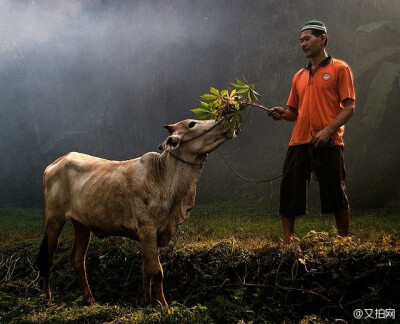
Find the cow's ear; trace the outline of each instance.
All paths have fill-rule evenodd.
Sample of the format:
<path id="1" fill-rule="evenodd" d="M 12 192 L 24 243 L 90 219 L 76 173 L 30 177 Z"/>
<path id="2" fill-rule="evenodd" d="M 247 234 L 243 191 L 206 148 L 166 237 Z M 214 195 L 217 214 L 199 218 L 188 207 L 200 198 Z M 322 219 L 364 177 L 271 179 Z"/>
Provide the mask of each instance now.
<path id="1" fill-rule="evenodd" d="M 167 137 L 167 138 L 161 145 L 160 143 L 159 149 L 161 149 L 165 151 L 168 151 L 176 149 L 179 145 L 181 140 L 181 137 L 177 135 L 171 135 Z"/>
<path id="2" fill-rule="evenodd" d="M 168 124 L 170 125 L 164 125 L 164 127 L 168 130 L 170 134 L 172 134 L 174 130 L 174 125 L 172 124 Z"/>

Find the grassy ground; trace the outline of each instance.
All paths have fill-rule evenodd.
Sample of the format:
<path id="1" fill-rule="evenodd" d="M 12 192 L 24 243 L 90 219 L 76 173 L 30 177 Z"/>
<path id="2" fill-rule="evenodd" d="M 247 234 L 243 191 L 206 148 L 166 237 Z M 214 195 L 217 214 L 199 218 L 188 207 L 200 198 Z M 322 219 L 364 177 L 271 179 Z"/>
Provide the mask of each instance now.
<path id="1" fill-rule="evenodd" d="M 395 308 L 400 302 L 397 292 L 400 287 L 400 207 L 395 207 L 369 211 L 353 211 L 350 238 L 337 238 L 333 217 L 311 209 L 310 215 L 296 219 L 296 233 L 300 240 L 291 246 L 281 245 L 282 225 L 276 209 L 263 204 L 247 205 L 223 203 L 210 205 L 199 205 L 194 208 L 188 221 L 181 225 L 177 234 L 166 248 L 162 249 L 160 258 L 164 266 L 166 296 L 171 305 L 168 310 L 156 305 L 143 308 L 137 305 L 141 294 L 141 254 L 139 244 L 124 238 L 92 239 L 87 260 L 89 282 L 98 303 L 95 307 L 84 306 L 69 258 L 73 233 L 70 224 L 66 225 L 61 239 L 52 273 L 54 304 L 47 306 L 40 292 L 37 272 L 32 265 L 43 235 L 43 217 L 41 209 L 0 208 L 0 322 L 21 323 L 85 322 L 182 323 L 230 323 L 294 322 L 327 322 L 340 318 L 353 321 L 352 310 L 362 307 Z"/>
<path id="2" fill-rule="evenodd" d="M 205 240 L 207 242 L 233 237 L 238 238 L 254 238 L 278 241 L 282 238 L 282 224 L 276 208 L 258 203 L 248 205 L 228 203 L 218 203 L 220 204 L 198 205 L 192 210 L 190 218 L 178 228 L 178 234 L 173 239 L 174 244 L 187 244 Z M 39 209 L 0 208 L 0 239 L 3 244 L 18 239 L 34 239 L 41 238 L 44 232 L 44 220 L 43 211 Z M 375 239 L 381 235 L 398 233 L 400 228 L 400 205 L 386 208 L 362 211 L 358 210 L 352 210 L 350 235 L 367 240 Z M 296 220 L 296 235 L 302 237 L 312 230 L 334 233 L 335 229 L 334 219 L 332 215 L 323 215 L 316 209 L 311 209 L 309 215 L 300 217 Z M 63 237 L 71 238 L 73 234 L 71 226 L 68 221 L 63 231 Z"/>

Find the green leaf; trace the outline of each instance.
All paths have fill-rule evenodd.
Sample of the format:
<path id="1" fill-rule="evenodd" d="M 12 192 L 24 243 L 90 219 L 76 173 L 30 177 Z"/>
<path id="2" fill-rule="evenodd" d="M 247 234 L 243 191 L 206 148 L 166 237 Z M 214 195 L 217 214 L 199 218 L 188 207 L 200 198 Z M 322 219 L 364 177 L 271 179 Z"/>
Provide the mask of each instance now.
<path id="1" fill-rule="evenodd" d="M 207 114 L 209 115 L 210 114 L 210 110 L 209 110 L 202 108 L 197 108 L 190 110 L 195 114 L 199 116 Z"/>
<path id="2" fill-rule="evenodd" d="M 236 83 L 241 86 L 245 85 L 244 84 L 240 79 L 236 79 Z"/>
<path id="3" fill-rule="evenodd" d="M 211 111 L 203 108 L 196 108 L 191 110 L 197 117 L 199 120 L 203 120 L 214 119 L 213 115 Z"/>
<path id="4" fill-rule="evenodd" d="M 200 100 L 201 106 L 202 108 L 210 110 L 210 105 L 208 103 L 201 101 Z"/>
<path id="5" fill-rule="evenodd" d="M 215 89 L 217 88 L 211 87 L 210 88 L 210 93 L 214 94 L 215 95 L 219 96 L 219 90 Z"/>
<path id="6" fill-rule="evenodd" d="M 233 116 L 230 123 L 230 127 L 232 130 L 236 128 L 238 124 L 238 116 L 241 116 L 237 114 Z"/>
<path id="7" fill-rule="evenodd" d="M 382 65 L 378 73 L 371 83 L 368 93 L 366 102 L 363 108 L 363 117 L 361 122 L 366 125 L 370 128 L 375 130 L 379 128 L 382 118 L 387 106 L 387 101 L 389 93 L 392 91 L 395 78 L 399 76 L 400 72 L 400 64 L 395 64 L 390 62 L 386 62 L 382 64 Z"/>
<path id="8" fill-rule="evenodd" d="M 248 97 L 248 100 L 252 101 L 253 96 L 257 100 L 258 93 L 254 91 L 256 85 L 252 84 L 246 84 L 242 81 L 236 78 L 236 83 L 234 82 L 230 83 L 236 88 L 230 91 L 226 89 L 220 90 L 210 86 L 210 92 L 199 97 L 203 100 L 200 100 L 201 107 L 193 109 L 192 112 L 197 115 L 197 118 L 202 120 L 211 119 L 222 121 L 225 126 L 238 131 L 238 125 L 243 122 L 242 117 L 239 112 L 244 110 L 248 105 L 245 103 L 240 103 L 244 96 Z"/>
<path id="9" fill-rule="evenodd" d="M 400 53 L 400 47 L 394 47 L 390 48 L 383 48 L 369 53 L 362 57 L 354 63 L 353 62 L 352 67 L 355 77 L 359 77 L 367 71 L 373 66 L 383 60 L 395 54 L 396 54 Z"/>
<path id="10" fill-rule="evenodd" d="M 228 95 L 228 91 L 227 90 L 223 90 L 219 93 L 222 94 L 220 95 L 224 97 Z"/>
<path id="11" fill-rule="evenodd" d="M 217 98 L 217 96 L 216 95 L 208 94 L 203 94 L 203 95 L 199 97 L 203 100 L 209 101 L 208 100 L 218 99 Z"/>
<path id="12" fill-rule="evenodd" d="M 209 103 L 208 106 L 210 111 L 211 111 L 216 107 L 218 106 L 216 102 L 217 101 L 213 101 Z"/>
<path id="13" fill-rule="evenodd" d="M 235 83 L 231 83 L 231 85 L 232 85 L 236 88 L 240 89 L 244 88 L 248 88 L 247 87 L 246 85 L 240 85 Z"/>
<path id="14" fill-rule="evenodd" d="M 209 120 L 214 119 L 214 118 L 212 114 L 207 114 L 209 115 L 203 115 L 196 117 L 200 120 Z"/>

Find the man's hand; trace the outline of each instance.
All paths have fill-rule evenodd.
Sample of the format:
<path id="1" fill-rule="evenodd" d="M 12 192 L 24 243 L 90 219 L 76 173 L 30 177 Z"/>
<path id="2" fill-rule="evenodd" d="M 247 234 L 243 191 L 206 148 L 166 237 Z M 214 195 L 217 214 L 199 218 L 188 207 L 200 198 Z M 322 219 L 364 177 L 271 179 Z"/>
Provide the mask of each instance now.
<path id="1" fill-rule="evenodd" d="M 331 137 L 334 132 L 347 122 L 354 113 L 355 111 L 355 103 L 353 99 L 348 98 L 343 101 L 343 108 L 337 117 L 327 126 L 325 128 L 314 135 L 311 143 L 313 143 L 315 147 L 321 147 L 327 144 Z"/>
<path id="2" fill-rule="evenodd" d="M 268 116 L 273 118 L 275 120 L 280 120 L 282 119 L 282 115 L 285 114 L 285 109 L 282 107 L 272 107 L 268 113 Z"/>
<path id="3" fill-rule="evenodd" d="M 314 137 L 314 134 L 312 134 L 313 138 L 311 142 L 314 146 L 315 147 L 317 148 L 325 146 L 329 141 L 331 138 L 331 133 L 326 128 L 322 130 L 317 132 Z"/>
<path id="4" fill-rule="evenodd" d="M 293 122 L 297 120 L 298 113 L 297 109 L 294 108 L 289 106 L 287 110 L 282 107 L 272 107 L 268 113 L 268 116 L 272 117 L 275 120 L 280 120 L 282 119 Z"/>

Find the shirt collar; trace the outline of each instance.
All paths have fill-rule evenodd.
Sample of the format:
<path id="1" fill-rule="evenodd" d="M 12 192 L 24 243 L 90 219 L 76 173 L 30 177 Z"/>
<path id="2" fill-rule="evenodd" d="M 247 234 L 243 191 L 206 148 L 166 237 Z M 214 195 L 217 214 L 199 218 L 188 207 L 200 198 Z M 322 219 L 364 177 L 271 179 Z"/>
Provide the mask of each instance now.
<path id="1" fill-rule="evenodd" d="M 332 60 L 332 56 L 328 55 L 324 60 L 320 62 L 319 66 L 325 66 L 329 64 Z M 305 68 L 307 70 L 311 71 L 311 65 L 312 67 L 311 60 Z"/>

